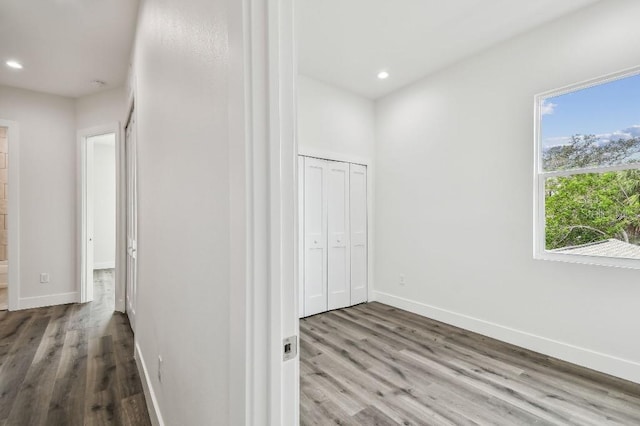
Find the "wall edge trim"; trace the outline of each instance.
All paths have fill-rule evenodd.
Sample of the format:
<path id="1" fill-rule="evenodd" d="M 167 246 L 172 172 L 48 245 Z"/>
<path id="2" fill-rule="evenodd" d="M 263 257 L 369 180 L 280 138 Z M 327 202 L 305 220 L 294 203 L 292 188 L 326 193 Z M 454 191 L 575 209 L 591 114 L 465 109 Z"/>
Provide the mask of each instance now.
<path id="1" fill-rule="evenodd" d="M 58 305 L 74 303 L 78 303 L 78 292 L 70 292 L 66 293 L 63 293 L 20 298 L 18 302 L 18 310 L 37 308 Z"/>
<path id="2" fill-rule="evenodd" d="M 390 294 L 374 290 L 374 296 L 373 300 L 426 317 L 493 338 L 508 343 L 565 361 L 633 382 L 640 383 L 640 363 L 566 343 L 462 314 Z"/>
<path id="3" fill-rule="evenodd" d="M 165 426 L 165 423 L 161 414 L 156 396 L 148 374 L 148 370 L 138 343 L 136 341 L 134 356 L 143 387 L 143 391 L 150 419 L 153 426 Z"/>

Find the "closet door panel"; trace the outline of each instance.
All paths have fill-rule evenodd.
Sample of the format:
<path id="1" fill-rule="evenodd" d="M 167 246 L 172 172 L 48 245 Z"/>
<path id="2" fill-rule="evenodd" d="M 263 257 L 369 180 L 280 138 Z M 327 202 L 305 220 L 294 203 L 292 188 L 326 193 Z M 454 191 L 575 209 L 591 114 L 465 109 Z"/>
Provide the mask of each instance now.
<path id="1" fill-rule="evenodd" d="M 351 298 L 351 279 L 349 215 L 349 164 L 330 161 L 327 166 L 328 224 L 328 310 L 349 307 Z"/>
<path id="2" fill-rule="evenodd" d="M 367 221 L 367 169 L 365 165 L 350 164 L 350 214 L 351 236 L 351 293 L 350 304 L 353 305 L 366 302 L 368 298 L 368 247 L 367 230 L 368 226 Z"/>
<path id="3" fill-rule="evenodd" d="M 305 316 L 313 315 L 327 310 L 327 207 L 326 184 L 326 164 L 322 161 L 309 158 L 305 158 L 304 195 L 304 298 L 305 302 L 304 311 Z"/>

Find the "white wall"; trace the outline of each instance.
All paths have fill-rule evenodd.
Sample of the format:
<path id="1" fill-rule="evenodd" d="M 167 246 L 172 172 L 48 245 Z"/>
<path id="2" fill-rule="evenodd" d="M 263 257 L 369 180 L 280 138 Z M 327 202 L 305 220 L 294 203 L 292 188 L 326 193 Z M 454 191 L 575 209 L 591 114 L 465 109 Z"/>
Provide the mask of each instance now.
<path id="1" fill-rule="evenodd" d="M 141 5 L 133 68 L 137 120 L 139 213 L 138 256 L 138 302 L 136 312 L 136 345 L 149 373 L 148 379 L 166 425 L 186 425 L 229 424 L 229 315 L 230 286 L 229 277 L 230 242 L 229 229 L 229 156 L 227 96 L 228 66 L 226 0 L 189 0 L 178 2 L 166 0 L 147 0 Z M 163 357 L 163 381 L 159 382 L 157 373 L 158 355 Z"/>
<path id="2" fill-rule="evenodd" d="M 614 0 L 600 3 L 473 57 L 378 101 L 377 106 L 377 153 L 376 194 L 377 236 L 376 289 L 381 300 L 587 366 L 640 382 L 640 299 L 639 270 L 633 270 L 533 260 L 532 222 L 533 218 L 533 96 L 537 93 L 637 65 L 640 52 L 640 1 Z M 398 286 L 398 274 L 406 274 L 406 286 Z"/>
<path id="3" fill-rule="evenodd" d="M 94 175 L 93 184 L 93 200 L 94 204 L 93 215 L 94 269 L 115 268 L 116 218 L 116 168 L 115 134 L 109 134 L 88 138 L 87 143 L 94 143 L 93 162 L 93 171 Z"/>
<path id="4" fill-rule="evenodd" d="M 350 92 L 322 82 L 307 76 L 299 75 L 297 82 L 297 125 L 299 149 L 304 153 L 323 152 L 329 152 L 339 154 L 343 156 L 371 161 L 375 158 L 375 110 L 373 101 Z"/>
<path id="5" fill-rule="evenodd" d="M 120 122 L 122 128 L 124 126 L 127 112 L 125 88 L 118 88 L 107 90 L 91 95 L 86 96 L 76 99 L 76 125 L 78 129 L 85 129 L 97 126 L 107 125 L 116 122 Z"/>
<path id="6" fill-rule="evenodd" d="M 76 301 L 77 294 L 76 247 L 77 230 L 76 222 L 76 138 L 74 100 L 69 98 L 0 86 L 0 118 L 18 122 L 20 130 L 19 146 L 20 154 L 20 260 L 21 278 L 20 307 L 29 307 L 45 305 L 51 303 L 66 303 Z M 49 272 L 50 284 L 40 284 L 38 275 L 42 272 Z"/>

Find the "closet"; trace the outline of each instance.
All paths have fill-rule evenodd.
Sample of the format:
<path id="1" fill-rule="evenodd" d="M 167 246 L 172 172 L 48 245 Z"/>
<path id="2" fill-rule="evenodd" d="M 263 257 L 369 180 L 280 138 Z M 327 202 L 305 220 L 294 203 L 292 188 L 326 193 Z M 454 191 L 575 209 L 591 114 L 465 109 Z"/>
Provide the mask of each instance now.
<path id="1" fill-rule="evenodd" d="M 368 252 L 367 229 L 367 171 L 366 166 L 350 163 L 299 156 L 300 248 L 300 318 L 365 302 L 367 301 L 367 256 Z"/>

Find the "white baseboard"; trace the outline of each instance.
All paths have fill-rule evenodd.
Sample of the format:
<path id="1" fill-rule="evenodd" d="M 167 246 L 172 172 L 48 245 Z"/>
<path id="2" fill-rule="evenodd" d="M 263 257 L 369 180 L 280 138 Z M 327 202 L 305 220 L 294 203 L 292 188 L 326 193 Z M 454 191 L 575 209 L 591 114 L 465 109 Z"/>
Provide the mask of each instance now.
<path id="1" fill-rule="evenodd" d="M 115 269 L 115 261 L 110 261 L 108 262 L 95 262 L 93 268 L 94 270 L 109 269 Z"/>
<path id="2" fill-rule="evenodd" d="M 524 348 L 550 356 L 630 381 L 640 384 L 640 363 L 587 349 L 490 322 L 447 310 L 378 291 L 374 291 L 374 296 L 373 300 L 426 317 L 477 333 Z"/>
<path id="3" fill-rule="evenodd" d="M 134 355 L 139 373 L 142 382 L 144 394 L 151 422 L 153 426 L 164 426 L 165 424 L 162 417 L 152 384 L 151 384 L 148 370 L 139 346 L 137 342 L 135 344 L 135 353 Z"/>
<path id="4" fill-rule="evenodd" d="M 69 293 L 65 293 L 48 295 L 33 297 L 20 298 L 18 302 L 18 310 L 36 308 L 63 304 L 76 303 L 79 301 L 79 296 L 78 292 L 71 292 Z"/>

